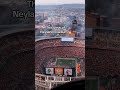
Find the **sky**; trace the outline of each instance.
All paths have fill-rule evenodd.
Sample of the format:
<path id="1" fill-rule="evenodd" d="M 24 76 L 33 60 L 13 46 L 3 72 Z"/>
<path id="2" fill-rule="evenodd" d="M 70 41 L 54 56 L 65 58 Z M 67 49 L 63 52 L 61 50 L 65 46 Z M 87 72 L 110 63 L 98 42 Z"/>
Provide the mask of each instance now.
<path id="1" fill-rule="evenodd" d="M 35 0 L 35 5 L 53 5 L 66 4 L 84 4 L 85 2 L 85 0 Z"/>

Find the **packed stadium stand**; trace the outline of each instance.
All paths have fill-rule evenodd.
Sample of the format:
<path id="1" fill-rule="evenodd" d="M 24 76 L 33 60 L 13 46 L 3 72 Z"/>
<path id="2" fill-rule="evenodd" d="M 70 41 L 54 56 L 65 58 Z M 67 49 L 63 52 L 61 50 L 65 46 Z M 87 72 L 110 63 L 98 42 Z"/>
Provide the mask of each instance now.
<path id="1" fill-rule="evenodd" d="M 91 37 L 86 37 L 86 51 L 85 56 L 86 54 L 86 60 L 85 64 L 86 68 L 86 76 L 96 76 L 100 78 L 100 85 L 105 86 L 106 89 L 104 90 L 119 90 L 120 88 L 120 76 L 119 78 L 120 74 L 120 59 L 119 61 L 120 55 L 120 48 L 119 50 L 120 44 L 119 38 L 120 33 L 119 30 L 114 30 L 111 28 L 94 28 L 92 31 Z M 103 90 L 102 88 L 101 90 Z"/>
<path id="2" fill-rule="evenodd" d="M 36 43 L 35 48 L 35 70 L 36 76 L 35 80 L 36 86 L 36 90 L 41 90 L 46 89 L 44 90 L 49 90 L 57 85 L 67 83 L 65 82 L 70 82 L 70 81 L 82 78 L 85 76 L 85 40 L 81 40 L 78 38 L 74 38 L 74 40 L 72 41 L 62 41 L 62 39 L 60 38 L 52 38 L 48 39 L 36 40 L 35 45 Z M 56 60 L 56 58 L 76 58 L 83 59 L 83 62 L 81 62 L 81 76 L 79 77 L 67 77 L 61 76 L 63 77 L 48 75 L 50 76 L 46 75 L 45 76 L 44 67 L 50 66 L 49 65 L 51 62 Z M 42 77 L 46 79 L 42 80 L 40 79 Z M 38 79 L 37 77 L 39 77 L 39 79 Z M 53 79 L 48 79 L 51 78 Z"/>
<path id="3" fill-rule="evenodd" d="M 0 33 L 0 84 L 0 89 L 3 90 L 8 90 L 8 88 L 13 89 L 11 90 L 19 89 L 26 90 L 30 90 L 34 88 L 34 79 L 33 81 L 34 75 L 34 42 L 34 37 L 31 37 L 34 35 L 34 31 L 32 29 L 31 30 L 29 25 L 29 29 L 25 30 L 27 28 L 21 28 L 18 26 L 14 26 L 10 27 L 11 26 L 6 27 L 0 26 L 1 30 L 5 30 Z M 18 31 L 17 28 L 17 27 L 19 27 Z M 8 29 L 9 28 L 9 31 Z"/>
<path id="4" fill-rule="evenodd" d="M 120 64 L 120 59 L 119 61 L 120 55 L 120 22 L 119 24 L 120 19 L 120 15 L 118 12 L 120 0 L 95 0 L 89 1 L 91 0 L 86 0 L 86 39 L 86 63 L 85 61 L 86 69 L 86 76 L 96 76 L 100 78 L 100 85 L 101 89 L 99 90 L 120 90 Z"/>

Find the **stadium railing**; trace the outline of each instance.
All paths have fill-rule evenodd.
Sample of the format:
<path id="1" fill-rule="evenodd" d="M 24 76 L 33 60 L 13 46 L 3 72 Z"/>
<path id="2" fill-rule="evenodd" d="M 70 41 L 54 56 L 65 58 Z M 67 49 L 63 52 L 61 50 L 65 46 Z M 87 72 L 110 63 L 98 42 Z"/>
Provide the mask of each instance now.
<path id="1" fill-rule="evenodd" d="M 35 72 L 35 82 L 36 90 L 42 90 L 39 88 L 43 88 L 49 90 L 55 86 L 63 84 L 77 79 L 80 78 L 78 79 L 86 78 L 84 76 L 78 77 L 65 77 L 53 76 L 49 76 L 41 74 L 36 74 Z"/>

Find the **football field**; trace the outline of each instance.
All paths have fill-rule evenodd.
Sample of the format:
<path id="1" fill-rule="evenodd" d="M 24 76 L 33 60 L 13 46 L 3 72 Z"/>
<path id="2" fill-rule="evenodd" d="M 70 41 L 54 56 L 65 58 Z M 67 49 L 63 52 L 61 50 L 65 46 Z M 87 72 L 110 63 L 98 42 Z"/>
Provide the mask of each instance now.
<path id="1" fill-rule="evenodd" d="M 71 68 L 75 68 L 76 67 L 77 59 L 78 58 L 57 58 L 56 61 L 56 65 L 62 67 L 67 66 Z"/>

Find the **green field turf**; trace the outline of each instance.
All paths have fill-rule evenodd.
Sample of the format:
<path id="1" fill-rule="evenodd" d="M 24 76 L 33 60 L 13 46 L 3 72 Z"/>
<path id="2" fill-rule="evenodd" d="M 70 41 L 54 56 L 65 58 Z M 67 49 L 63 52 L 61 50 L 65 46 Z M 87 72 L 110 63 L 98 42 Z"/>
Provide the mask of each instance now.
<path id="1" fill-rule="evenodd" d="M 57 58 L 56 61 L 56 65 L 61 67 L 68 66 L 72 68 L 75 68 L 77 59 L 75 58 Z"/>

